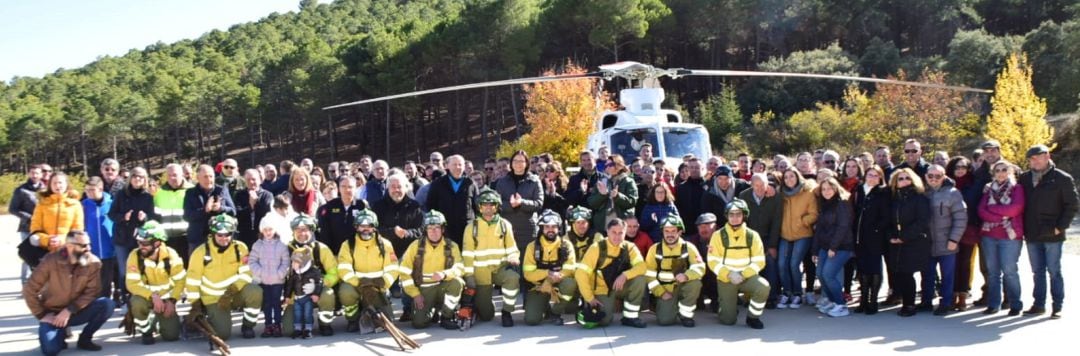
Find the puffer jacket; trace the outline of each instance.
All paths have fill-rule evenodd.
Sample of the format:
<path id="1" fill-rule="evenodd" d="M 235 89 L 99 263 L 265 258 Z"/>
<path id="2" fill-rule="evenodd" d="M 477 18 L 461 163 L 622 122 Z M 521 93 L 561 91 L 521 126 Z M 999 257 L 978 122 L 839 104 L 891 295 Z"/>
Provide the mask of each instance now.
<path id="1" fill-rule="evenodd" d="M 261 238 L 253 244 L 248 257 L 248 262 L 253 278 L 253 283 L 270 285 L 283 284 L 291 265 L 289 247 L 278 238 L 272 239 Z"/>
<path id="2" fill-rule="evenodd" d="M 837 251 L 839 250 L 852 251 L 854 247 L 851 226 L 853 218 L 851 202 L 834 197 L 833 201 L 818 200 L 820 211 L 815 225 L 811 251 L 815 252 L 822 249 Z"/>
<path id="3" fill-rule="evenodd" d="M 819 210 L 816 196 L 814 192 L 815 186 L 810 180 L 805 180 L 800 190 L 793 195 L 789 195 L 781 189 L 781 191 L 776 193 L 783 196 L 783 221 L 781 227 L 781 239 L 792 242 L 813 236 L 813 227 L 818 218 Z"/>
<path id="4" fill-rule="evenodd" d="M 69 189 L 66 194 L 50 194 L 46 196 L 39 194 L 38 203 L 35 209 L 31 220 L 30 229 L 31 233 L 36 239 L 30 242 L 35 245 L 48 248 L 50 237 L 56 235 L 65 236 L 70 230 L 85 230 L 85 224 L 82 206 L 77 192 Z"/>
<path id="5" fill-rule="evenodd" d="M 114 221 L 113 238 L 114 245 L 132 249 L 136 248 L 135 231 L 146 221 L 152 220 L 161 221 L 154 204 L 153 196 L 145 189 L 134 190 L 129 186 L 121 190 L 118 196 L 114 196 L 114 201 L 108 215 Z M 139 212 L 143 212 L 145 216 L 143 220 L 138 219 Z M 125 215 L 131 211 L 130 219 L 125 220 Z"/>
<path id="6" fill-rule="evenodd" d="M 942 186 L 936 189 L 927 186 L 926 194 L 930 202 L 930 221 L 931 255 L 935 257 L 955 254 L 958 250 L 949 251 L 947 245 L 949 241 L 959 243 L 966 228 L 968 219 L 967 209 L 962 193 L 954 187 L 952 179 L 946 177 Z"/>

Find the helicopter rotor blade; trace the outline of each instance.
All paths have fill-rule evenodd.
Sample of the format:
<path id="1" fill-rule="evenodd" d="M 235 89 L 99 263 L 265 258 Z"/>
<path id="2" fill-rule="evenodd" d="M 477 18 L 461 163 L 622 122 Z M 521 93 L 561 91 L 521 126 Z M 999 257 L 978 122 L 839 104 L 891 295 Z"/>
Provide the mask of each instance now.
<path id="1" fill-rule="evenodd" d="M 521 78 L 468 84 L 431 89 L 398 94 L 362 100 L 330 106 L 322 108 L 322 110 L 330 110 L 344 107 L 353 106 L 369 103 L 438 93 L 461 90 L 481 88 L 508 85 L 529 84 L 545 82 L 588 79 L 603 79 L 605 75 L 601 72 L 591 72 L 582 74 L 569 74 L 548 76 Z"/>
<path id="2" fill-rule="evenodd" d="M 729 77 L 733 76 L 750 77 L 770 77 L 793 78 L 828 79 L 867 82 L 873 83 L 902 85 L 951 90 L 980 93 L 993 93 L 992 90 L 959 86 L 886 79 L 839 75 L 799 73 L 777 72 L 749 71 L 727 70 L 706 70 L 680 69 L 675 71 L 677 76 L 716 76 Z"/>

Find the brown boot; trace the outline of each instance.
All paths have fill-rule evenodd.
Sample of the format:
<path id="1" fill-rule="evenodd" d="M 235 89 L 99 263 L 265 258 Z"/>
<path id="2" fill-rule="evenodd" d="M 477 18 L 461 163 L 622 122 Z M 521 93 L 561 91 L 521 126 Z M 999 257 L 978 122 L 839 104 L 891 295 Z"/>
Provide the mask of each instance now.
<path id="1" fill-rule="evenodd" d="M 966 303 L 967 293 L 963 292 L 958 292 L 960 293 L 956 293 L 956 299 L 953 305 L 953 310 L 958 311 L 963 311 L 967 310 L 968 306 Z"/>

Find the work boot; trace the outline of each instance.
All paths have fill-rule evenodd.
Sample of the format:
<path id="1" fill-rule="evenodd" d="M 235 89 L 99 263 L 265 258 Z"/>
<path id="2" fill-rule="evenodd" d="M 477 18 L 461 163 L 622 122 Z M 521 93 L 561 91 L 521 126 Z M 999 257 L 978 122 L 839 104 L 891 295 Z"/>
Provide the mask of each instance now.
<path id="1" fill-rule="evenodd" d="M 151 345 L 155 344 L 155 339 L 152 333 L 151 332 L 147 332 L 142 334 L 142 344 L 145 345 Z"/>
<path id="2" fill-rule="evenodd" d="M 502 324 L 503 327 L 512 327 L 514 324 L 511 313 L 504 310 L 504 311 L 501 312 Z"/>
<path id="3" fill-rule="evenodd" d="M 746 320 L 745 321 L 748 326 L 753 329 L 759 330 L 764 328 L 764 325 L 762 321 L 758 318 L 754 318 L 747 316 Z"/>
<path id="4" fill-rule="evenodd" d="M 330 336 L 334 335 L 334 331 L 330 325 L 320 325 L 319 328 L 319 332 L 321 336 Z"/>
<path id="5" fill-rule="evenodd" d="M 1034 305 L 1028 310 L 1023 313 L 1026 315 L 1033 316 L 1045 314 L 1046 311 L 1044 307 L 1034 306 Z"/>
<path id="6" fill-rule="evenodd" d="M 360 330 L 360 325 L 359 320 L 349 320 L 347 323 L 346 332 L 350 333 L 357 332 Z"/>
<path id="7" fill-rule="evenodd" d="M 695 325 L 695 320 L 691 318 L 679 317 L 680 323 L 685 327 L 694 327 Z"/>
<path id="8" fill-rule="evenodd" d="M 445 329 L 450 330 L 458 330 L 459 326 L 455 320 L 453 316 L 445 316 L 440 319 L 439 325 Z"/>
<path id="9" fill-rule="evenodd" d="M 88 339 L 80 339 L 76 345 L 78 349 L 89 351 L 101 351 L 102 347 L 99 345 L 94 343 Z"/>
<path id="10" fill-rule="evenodd" d="M 412 321 L 413 315 L 412 310 L 403 310 L 402 314 L 399 318 L 398 321 L 403 323 Z"/>
<path id="11" fill-rule="evenodd" d="M 253 327 L 249 326 L 242 326 L 242 337 L 245 339 L 250 339 L 255 338 L 255 333 Z"/>
<path id="12" fill-rule="evenodd" d="M 310 339 L 312 336 L 312 331 L 307 329 L 306 329 L 302 331 L 301 339 Z"/>
<path id="13" fill-rule="evenodd" d="M 622 325 L 637 328 L 645 328 L 646 324 L 639 318 L 629 318 L 623 317 L 620 321 Z"/>

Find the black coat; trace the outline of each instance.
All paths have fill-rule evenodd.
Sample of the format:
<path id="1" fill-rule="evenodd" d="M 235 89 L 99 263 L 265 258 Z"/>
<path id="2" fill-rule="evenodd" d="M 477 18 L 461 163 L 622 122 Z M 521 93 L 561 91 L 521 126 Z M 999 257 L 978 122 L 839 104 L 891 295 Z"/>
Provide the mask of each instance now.
<path id="1" fill-rule="evenodd" d="M 382 180 L 371 179 L 365 184 L 366 198 L 367 202 L 373 205 L 387 196 L 388 188 L 388 183 L 385 178 Z"/>
<path id="2" fill-rule="evenodd" d="M 854 249 L 854 244 L 851 227 L 853 214 L 851 205 L 849 201 L 842 201 L 836 197 L 830 202 L 824 201 L 819 199 L 819 215 L 814 227 L 813 244 L 811 251 L 816 254 L 817 251 L 824 249 L 836 251 L 840 250 L 851 251 Z"/>
<path id="3" fill-rule="evenodd" d="M 211 217 L 221 214 L 235 215 L 235 207 L 228 189 L 222 186 L 214 185 L 212 189 L 208 192 L 198 185 L 194 187 L 186 190 L 184 201 L 184 220 L 188 222 L 187 236 L 189 245 L 197 245 L 203 243 L 209 236 L 209 221 Z M 207 202 L 210 196 L 214 196 L 221 200 L 221 211 L 206 213 L 205 208 Z"/>
<path id="4" fill-rule="evenodd" d="M 723 226 L 727 223 L 727 219 L 725 211 L 726 205 L 731 201 L 725 201 L 720 192 L 716 188 L 714 179 L 707 181 L 700 201 L 701 207 L 700 213 L 712 213 L 716 215 L 717 219 L 717 227 L 719 228 Z M 740 193 L 745 190 L 750 188 L 750 184 L 744 180 L 732 178 L 731 182 L 734 190 L 733 199 L 738 198 Z M 691 222 L 683 221 L 686 223 L 693 223 Z"/>
<path id="5" fill-rule="evenodd" d="M 334 255 L 336 256 L 339 251 L 342 244 L 355 236 L 356 232 L 354 225 L 354 217 L 356 213 L 367 208 L 367 203 L 361 199 L 353 199 L 352 203 L 349 207 L 345 207 L 343 200 L 339 197 L 328 202 L 319 208 L 316 213 L 318 225 L 317 240 L 326 244 Z"/>
<path id="6" fill-rule="evenodd" d="M 372 208 L 379 220 L 378 232 L 380 236 L 390 241 L 393 246 L 395 254 L 401 259 L 410 244 L 415 240 L 424 235 L 423 220 L 423 214 L 420 203 L 406 195 L 399 203 L 388 197 L 374 203 Z M 396 226 L 406 230 L 405 238 L 399 238 L 393 231 Z"/>
<path id="7" fill-rule="evenodd" d="M 891 218 L 891 191 L 886 187 L 874 187 L 867 195 L 861 185 L 855 188 L 854 203 L 854 219 L 853 230 L 857 256 L 879 256 L 885 253 L 888 242 L 888 235 Z"/>
<path id="8" fill-rule="evenodd" d="M 705 191 L 705 181 L 699 178 L 697 179 L 688 179 L 675 187 L 675 204 L 685 225 L 689 225 L 694 224 L 699 215 L 702 213 L 701 201 Z"/>
<path id="9" fill-rule="evenodd" d="M 15 189 L 9 202 L 8 211 L 20 219 L 20 223 L 18 229 L 19 232 L 29 232 L 29 228 L 33 213 L 37 205 L 37 187 L 28 181 Z"/>
<path id="10" fill-rule="evenodd" d="M 114 201 L 108 214 L 113 223 L 113 245 L 134 249 L 136 245 L 135 235 L 136 229 L 142 226 L 145 221 L 154 220 L 160 222 L 161 217 L 156 213 L 152 195 L 146 190 L 132 190 L 129 186 L 120 190 L 119 195 L 114 196 Z M 139 212 L 143 212 L 147 216 L 142 220 L 138 219 Z M 125 215 L 130 211 L 130 219 L 125 220 Z"/>
<path id="11" fill-rule="evenodd" d="M 455 192 L 451 183 L 451 175 L 447 174 L 431 183 L 425 205 L 428 211 L 436 210 L 444 214 L 447 221 L 446 237 L 461 246 L 465 227 L 475 219 L 475 211 L 473 207 L 474 198 L 478 195 L 479 189 L 469 177 L 462 176 L 459 189 Z"/>
<path id="12" fill-rule="evenodd" d="M 1033 171 L 1028 171 L 1021 174 L 1019 182 L 1023 187 L 1025 193 L 1024 232 L 1026 240 L 1036 242 L 1065 242 L 1065 232 L 1078 212 L 1078 195 L 1074 180 L 1069 174 L 1055 167 L 1051 166 L 1048 172 L 1044 174 L 1036 187 L 1033 182 Z M 1060 234 L 1054 234 L 1055 228 L 1060 230 Z"/>
<path id="13" fill-rule="evenodd" d="M 586 175 L 584 171 L 582 171 L 570 177 L 566 190 L 564 197 L 568 206 L 576 206 L 589 207 L 587 200 L 590 191 L 594 190 L 599 179 L 607 175 L 598 170 L 591 176 Z M 582 180 L 588 180 L 588 190 L 585 191 L 581 191 L 580 186 Z M 565 215 L 566 211 L 562 211 L 558 213 Z"/>
<path id="14" fill-rule="evenodd" d="M 929 200 L 926 196 L 917 192 L 912 187 L 897 191 L 894 197 L 890 214 L 890 238 L 899 238 L 904 243 L 898 244 L 889 244 L 889 256 L 902 273 L 912 273 L 920 271 L 929 261 L 931 245 L 929 235 L 929 229 L 930 213 Z"/>
<path id="15" fill-rule="evenodd" d="M 235 194 L 236 211 L 237 219 L 238 239 L 243 242 L 250 248 L 260 238 L 259 225 L 263 217 L 271 211 L 274 199 L 272 193 L 264 189 L 260 189 L 257 193 L 257 201 L 253 209 L 250 204 L 250 190 L 244 189 Z"/>

